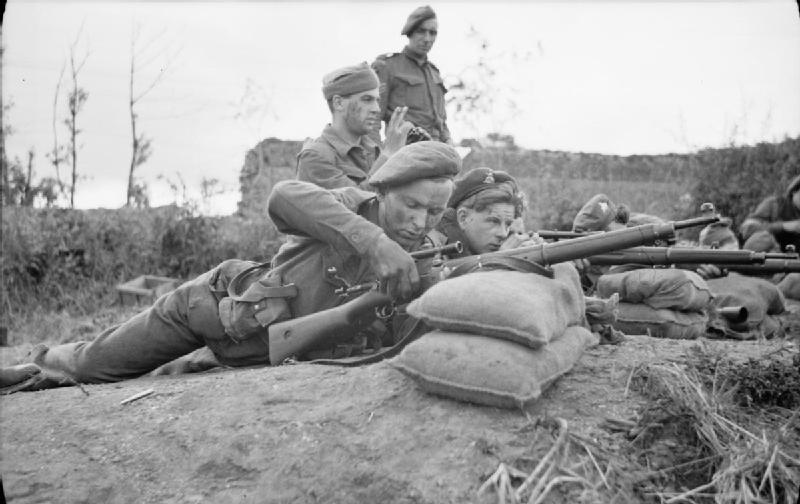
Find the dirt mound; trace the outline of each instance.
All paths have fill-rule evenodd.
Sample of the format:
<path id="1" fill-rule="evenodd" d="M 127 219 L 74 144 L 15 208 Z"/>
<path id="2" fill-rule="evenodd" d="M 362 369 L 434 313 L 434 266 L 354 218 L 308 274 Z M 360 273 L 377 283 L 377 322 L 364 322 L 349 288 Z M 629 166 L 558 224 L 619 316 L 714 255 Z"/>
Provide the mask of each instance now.
<path id="1" fill-rule="evenodd" d="M 605 418 L 630 419 L 644 399 L 627 388 L 633 366 L 646 362 L 680 360 L 685 351 L 699 342 L 630 337 L 620 345 L 595 347 L 587 352 L 573 371 L 561 378 L 527 411 L 481 407 L 424 394 L 405 376 L 384 363 L 360 368 L 341 368 L 304 364 L 274 368 L 242 369 L 175 377 L 148 377 L 116 384 L 85 386 L 88 396 L 76 387 L 15 394 L 1 398 L 2 482 L 10 502 L 274 503 L 295 502 L 322 503 L 430 503 L 497 502 L 492 492 L 480 497 L 475 492 L 503 461 L 523 466 L 541 457 L 544 440 L 531 419 L 547 415 L 565 418 L 573 432 L 612 450 L 623 441 L 622 436 L 602 429 Z M 703 342 L 714 348 L 729 349 L 741 356 L 758 356 L 786 343 L 781 340 L 769 342 Z M 150 388 L 154 393 L 122 406 L 123 400 Z"/>

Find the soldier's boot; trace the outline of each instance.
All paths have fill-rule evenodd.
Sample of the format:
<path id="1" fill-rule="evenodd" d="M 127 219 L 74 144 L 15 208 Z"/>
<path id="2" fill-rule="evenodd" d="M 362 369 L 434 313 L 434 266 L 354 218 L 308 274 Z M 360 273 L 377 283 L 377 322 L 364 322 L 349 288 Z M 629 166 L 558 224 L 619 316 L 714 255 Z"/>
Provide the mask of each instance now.
<path id="1" fill-rule="evenodd" d="M 35 364 L 31 363 L 27 363 L 6 367 L 0 367 L 0 394 L 8 394 L 25 388 L 36 382 L 41 372 L 41 368 Z"/>

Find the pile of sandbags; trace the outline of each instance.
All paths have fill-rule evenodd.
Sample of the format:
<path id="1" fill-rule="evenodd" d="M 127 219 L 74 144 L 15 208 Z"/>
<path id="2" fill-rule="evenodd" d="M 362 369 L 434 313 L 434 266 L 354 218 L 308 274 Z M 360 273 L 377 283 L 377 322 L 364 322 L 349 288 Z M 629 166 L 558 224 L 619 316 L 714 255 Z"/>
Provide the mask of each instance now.
<path id="1" fill-rule="evenodd" d="M 538 398 L 553 381 L 571 369 L 587 347 L 597 344 L 598 338 L 587 329 L 585 314 L 586 307 L 578 274 L 572 264 L 558 264 L 553 267 L 554 279 L 533 273 L 499 270 L 474 272 L 438 283 L 409 305 L 406 311 L 434 329 L 407 346 L 390 364 L 416 381 L 423 390 L 459 400 L 498 407 L 524 407 Z"/>
<path id="2" fill-rule="evenodd" d="M 677 269 L 663 269 L 644 268 L 618 273 L 605 274 L 598 279 L 596 291 L 600 297 L 609 297 L 616 293 L 620 299 L 617 317 L 613 324 L 614 328 L 627 334 L 634 335 L 647 334 L 654 337 L 674 339 L 696 339 L 704 334 L 709 320 L 707 311 L 713 298 L 712 292 L 705 280 L 692 271 Z"/>

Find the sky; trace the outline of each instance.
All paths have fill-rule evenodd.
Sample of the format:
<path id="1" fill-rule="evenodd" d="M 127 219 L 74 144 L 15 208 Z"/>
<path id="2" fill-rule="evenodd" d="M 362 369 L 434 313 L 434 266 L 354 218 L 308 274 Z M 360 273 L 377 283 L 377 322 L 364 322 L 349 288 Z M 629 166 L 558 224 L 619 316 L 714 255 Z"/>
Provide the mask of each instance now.
<path id="1" fill-rule="evenodd" d="M 36 177 L 55 175 L 45 155 L 53 147 L 54 96 L 62 67 L 67 64 L 57 105 L 58 139 L 64 144 L 70 47 L 77 60 L 86 59 L 77 79 L 89 96 L 79 117 L 78 181 L 75 200 L 77 208 L 115 208 L 124 205 L 131 152 L 131 129 L 128 105 L 132 40 L 136 31 L 136 92 L 143 90 L 163 71 L 161 78 L 137 105 L 138 129 L 152 140 L 152 156 L 137 169 L 137 177 L 148 183 L 151 205 L 167 204 L 181 198 L 169 186 L 182 180 L 190 198 L 200 201 L 201 180 L 218 178 L 223 193 L 208 199 L 200 210 L 210 214 L 234 213 L 239 196 L 238 177 L 247 151 L 268 136 L 295 141 L 318 136 L 330 117 L 321 93 L 321 77 L 333 69 L 401 50 L 407 41 L 399 32 L 417 2 L 157 2 L 56 2 L 12 0 L 6 4 L 2 28 L 3 55 L 2 86 L 3 104 L 12 104 L 3 121 L 15 130 L 6 140 L 6 155 L 24 160 L 33 148 Z M 449 84 L 462 77 L 491 91 L 492 101 L 484 115 L 468 116 L 448 109 L 450 129 L 456 141 L 495 132 L 513 135 L 517 144 L 525 148 L 626 155 L 692 152 L 700 148 L 773 141 L 800 135 L 800 21 L 794 0 L 710 1 L 630 1 L 430 2 L 439 19 L 439 36 L 429 56 Z M 494 73 L 490 79 L 473 69 L 483 60 Z"/>

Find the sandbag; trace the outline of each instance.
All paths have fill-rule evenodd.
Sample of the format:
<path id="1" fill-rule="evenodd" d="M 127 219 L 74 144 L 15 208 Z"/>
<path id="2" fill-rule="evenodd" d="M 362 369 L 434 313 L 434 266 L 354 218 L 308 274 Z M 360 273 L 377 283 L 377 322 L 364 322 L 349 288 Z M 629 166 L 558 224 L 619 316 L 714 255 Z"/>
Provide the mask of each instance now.
<path id="1" fill-rule="evenodd" d="M 615 329 L 630 335 L 648 335 L 655 337 L 669 339 L 696 339 L 705 334 L 708 316 L 705 312 L 691 312 L 666 309 L 656 309 L 644 304 L 639 304 L 620 302 L 618 306 L 617 318 L 612 324 Z"/>
<path id="2" fill-rule="evenodd" d="M 586 348 L 598 344 L 598 337 L 581 326 L 571 326 L 545 346 L 535 350 L 507 341 L 470 334 L 439 331 L 429 332 L 407 346 L 399 356 L 388 363 L 414 380 L 424 391 L 462 401 L 478 404 L 508 408 L 525 407 L 537 399 L 548 386 L 574 366 Z"/>
<path id="3" fill-rule="evenodd" d="M 748 317 L 746 321 L 738 323 L 727 321 L 728 328 L 734 332 L 726 335 L 740 339 L 746 339 L 759 336 L 768 337 L 777 333 L 781 327 L 779 322 L 771 316 L 785 312 L 785 300 L 784 296 L 777 286 L 767 280 L 761 278 L 742 275 L 730 272 L 727 276 L 708 280 L 708 285 L 715 297 L 714 307 L 725 307 L 744 306 L 748 312 Z"/>
<path id="4" fill-rule="evenodd" d="M 538 348 L 562 333 L 569 325 L 585 325 L 585 303 L 578 274 L 571 262 L 553 265 L 554 279 L 537 274 L 503 270 L 479 271 L 439 282 L 407 306 L 409 314 L 422 320 L 431 327 L 447 331 L 464 332 L 509 340 L 533 348 Z"/>
<path id="5" fill-rule="evenodd" d="M 800 300 L 800 273 L 793 272 L 786 275 L 777 285 L 778 288 L 785 297 L 794 300 Z"/>
<path id="6" fill-rule="evenodd" d="M 657 309 L 667 309 L 685 311 L 699 311 L 707 308 L 712 298 L 712 294 L 706 282 L 695 272 L 680 269 L 646 268 L 624 272 L 607 274 L 600 277 L 597 282 L 597 294 L 602 297 L 610 297 L 613 293 L 618 293 L 621 301 L 631 303 L 641 303 Z"/>

